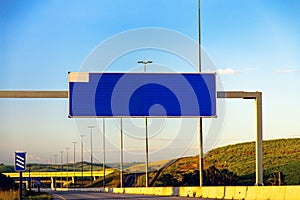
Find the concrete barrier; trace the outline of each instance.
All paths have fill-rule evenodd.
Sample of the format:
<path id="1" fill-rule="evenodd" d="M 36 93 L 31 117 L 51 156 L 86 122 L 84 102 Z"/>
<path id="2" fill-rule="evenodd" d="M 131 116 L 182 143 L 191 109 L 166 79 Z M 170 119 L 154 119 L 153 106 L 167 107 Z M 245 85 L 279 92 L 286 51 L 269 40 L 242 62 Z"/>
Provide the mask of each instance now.
<path id="1" fill-rule="evenodd" d="M 224 187 L 224 199 L 246 199 L 247 191 L 247 186 L 228 186 Z"/>
<path id="2" fill-rule="evenodd" d="M 113 188 L 112 192 L 117 193 L 140 194 L 148 195 L 171 196 L 194 197 L 198 197 L 220 199 L 230 199 L 263 200 L 263 199 L 270 200 L 289 200 L 300 199 L 300 186 L 211 186 L 206 186 L 202 187 L 150 187 L 146 188 L 142 187 L 138 188 Z"/>
<path id="3" fill-rule="evenodd" d="M 300 200 L 300 186 L 286 186 L 285 191 L 285 200 Z"/>
<path id="4" fill-rule="evenodd" d="M 118 188 L 56 188 L 56 190 L 61 191 L 88 191 L 101 192 L 134 194 L 154 195 L 163 196 L 170 196 L 193 197 L 197 197 L 219 199 L 234 199 L 257 200 L 300 200 L 300 186 L 204 186 L 202 187 L 152 187 L 144 188 L 146 187 Z"/>

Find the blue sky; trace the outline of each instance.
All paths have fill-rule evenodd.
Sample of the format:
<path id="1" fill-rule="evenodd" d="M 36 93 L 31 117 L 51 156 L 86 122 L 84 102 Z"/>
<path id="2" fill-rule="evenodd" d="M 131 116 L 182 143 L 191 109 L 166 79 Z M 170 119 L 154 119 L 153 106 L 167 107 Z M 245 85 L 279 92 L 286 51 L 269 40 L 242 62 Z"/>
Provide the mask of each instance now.
<path id="1" fill-rule="evenodd" d="M 133 29 L 149 27 L 163 28 L 174 31 L 196 41 L 198 37 L 197 18 L 197 0 L 144 0 L 54 1 L 0 1 L 0 90 L 68 90 L 67 71 L 80 71 L 92 51 L 98 46 L 117 35 Z M 266 0 L 262 1 L 214 0 L 201 0 L 201 23 L 202 47 L 208 55 L 220 77 L 219 83 L 227 90 L 263 91 L 264 139 L 295 137 L 300 137 L 299 111 L 300 93 L 300 21 L 300 1 Z M 96 123 L 94 142 L 96 161 L 101 161 L 101 119 L 92 121 L 67 119 L 68 103 L 66 99 L 45 100 L 29 99 L 0 99 L 0 162 L 13 164 L 13 153 L 17 150 L 28 151 L 30 162 L 53 162 L 54 156 L 67 147 L 73 147 L 71 141 L 79 141 L 79 134 L 85 134 L 85 159 L 89 158 L 89 136 L 87 126 L 91 123 Z M 224 107 L 225 117 L 216 122 L 221 127 L 215 137 L 209 136 L 213 119 L 205 119 L 206 140 L 207 150 L 217 146 L 246 141 L 255 141 L 254 103 L 249 100 L 218 100 L 220 105 Z M 184 121 L 173 119 L 151 122 L 165 125 L 150 127 L 150 149 L 152 149 L 150 160 L 166 159 L 186 155 L 193 155 L 197 153 L 197 137 L 194 129 L 180 130 L 179 124 L 194 124 L 194 120 Z M 144 49 L 122 55 L 108 66 L 111 71 L 129 71 L 133 69 L 140 70 L 137 60 L 144 59 L 153 59 L 154 63 L 148 70 L 154 71 L 164 65 L 177 71 L 194 71 L 190 64 L 173 54 L 155 49 Z M 127 119 L 124 124 L 126 131 L 124 160 L 129 161 L 144 161 L 143 148 L 143 119 L 131 121 Z M 107 144 L 108 161 L 115 162 L 119 160 L 118 143 L 118 121 L 110 119 L 107 123 L 108 146 Z M 124 46 L 112 46 L 108 50 L 113 51 Z M 131 39 L 127 44 L 135 43 Z M 146 33 L 144 37 L 152 37 Z"/>

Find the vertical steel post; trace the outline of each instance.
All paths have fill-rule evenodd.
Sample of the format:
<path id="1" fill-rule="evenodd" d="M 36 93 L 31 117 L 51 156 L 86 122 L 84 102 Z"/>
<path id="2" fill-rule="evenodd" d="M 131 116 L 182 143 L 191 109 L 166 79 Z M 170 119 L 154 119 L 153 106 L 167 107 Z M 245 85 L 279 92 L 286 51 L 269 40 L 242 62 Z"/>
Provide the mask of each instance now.
<path id="1" fill-rule="evenodd" d="M 262 137 L 262 94 L 261 92 L 257 92 L 257 96 L 255 100 L 256 108 L 256 123 L 257 129 L 256 142 L 256 185 L 260 186 L 263 185 L 263 162 Z"/>
<path id="2" fill-rule="evenodd" d="M 66 150 L 66 165 L 67 177 L 66 175 L 67 185 L 68 183 L 68 152 L 70 148 L 67 147 Z"/>
<path id="3" fill-rule="evenodd" d="M 102 127 L 103 125 L 102 130 L 103 128 L 102 133 L 102 139 L 103 155 L 103 187 L 105 188 L 106 181 L 106 177 L 105 172 L 106 174 L 105 158 L 105 118 L 103 118 L 103 122 Z"/>
<path id="4" fill-rule="evenodd" d="M 145 187 L 148 187 L 149 181 L 148 166 L 149 159 L 148 155 L 149 157 L 148 141 L 148 119 L 146 116 L 145 121 L 145 143 L 146 159 L 146 164 L 145 179 Z M 144 62 L 144 73 L 146 73 L 146 68 L 147 62 Z"/>
<path id="5" fill-rule="evenodd" d="M 59 155 L 54 155 L 54 162 L 55 166 L 54 164 L 55 168 L 54 170 L 56 174 L 57 170 L 57 156 Z M 54 177 L 54 188 L 56 191 L 56 185 L 57 187 L 56 182 L 56 177 Z"/>
<path id="6" fill-rule="evenodd" d="M 61 189 L 63 186 L 62 178 L 63 166 L 63 151 L 60 151 L 61 155 Z"/>
<path id="7" fill-rule="evenodd" d="M 199 133 L 198 131 L 199 137 L 199 186 L 201 187 L 203 184 L 203 147 L 203 134 L 202 123 L 202 119 L 200 116 L 199 121 Z M 198 59 L 198 71 L 200 74 L 201 70 L 201 33 L 200 8 L 200 0 L 198 0 L 198 54 L 199 52 Z"/>
<path id="8" fill-rule="evenodd" d="M 19 198 L 17 199 L 22 200 L 22 173 L 20 170 L 19 175 L 19 197 L 18 195 Z"/>
<path id="9" fill-rule="evenodd" d="M 75 169 L 76 157 L 75 150 L 75 146 L 77 142 L 72 142 L 73 144 L 73 169 L 74 183 L 73 181 L 74 185 L 76 181 L 75 180 Z"/>
<path id="10" fill-rule="evenodd" d="M 83 139 L 84 135 L 80 135 L 81 139 L 81 186 L 83 189 Z"/>
<path id="11" fill-rule="evenodd" d="M 91 145 L 90 143 L 91 147 L 91 156 L 90 160 L 91 158 L 90 169 L 91 183 L 92 185 L 93 181 L 93 150 L 92 146 L 93 148 L 92 141 L 92 129 L 96 127 L 94 126 L 88 126 L 89 129 L 90 127 L 90 141 Z"/>
<path id="12" fill-rule="evenodd" d="M 148 158 L 148 151 L 149 153 L 148 144 L 148 122 L 147 118 L 148 120 L 147 116 L 145 119 L 146 135 L 145 134 L 146 140 L 146 172 L 145 176 L 146 174 L 145 181 L 146 182 L 145 186 L 148 187 L 149 181 L 148 166 L 149 161 Z"/>
<path id="13" fill-rule="evenodd" d="M 120 118 L 120 186 L 122 189 L 123 185 L 123 131 L 122 118 Z"/>

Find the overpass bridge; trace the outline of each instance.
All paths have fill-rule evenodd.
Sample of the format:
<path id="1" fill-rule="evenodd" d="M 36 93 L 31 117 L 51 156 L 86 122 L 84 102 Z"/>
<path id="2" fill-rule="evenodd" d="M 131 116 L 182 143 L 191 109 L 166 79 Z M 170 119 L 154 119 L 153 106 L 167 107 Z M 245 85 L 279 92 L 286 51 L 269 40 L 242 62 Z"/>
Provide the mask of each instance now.
<path id="1" fill-rule="evenodd" d="M 63 186 L 71 183 L 75 183 L 76 182 L 76 178 L 81 178 L 92 177 L 95 181 L 97 177 L 101 177 L 104 176 L 104 172 L 103 170 L 99 170 L 97 171 L 93 171 L 91 177 L 91 171 L 82 171 L 84 172 L 78 171 L 68 171 L 70 172 L 63 171 L 61 172 L 57 171 L 43 172 L 22 172 L 22 177 L 26 179 L 35 179 L 39 178 L 40 179 L 42 183 L 51 183 L 51 188 L 56 188 L 56 183 L 60 183 L 62 187 Z M 11 177 L 9 178 L 18 179 L 19 177 L 19 172 L 12 172 L 8 173 L 2 173 L 5 175 Z M 105 171 L 105 176 L 106 176 L 114 172 L 114 169 L 106 169 Z M 28 182 L 27 180 L 23 181 L 26 183 L 27 189 L 28 187 Z"/>

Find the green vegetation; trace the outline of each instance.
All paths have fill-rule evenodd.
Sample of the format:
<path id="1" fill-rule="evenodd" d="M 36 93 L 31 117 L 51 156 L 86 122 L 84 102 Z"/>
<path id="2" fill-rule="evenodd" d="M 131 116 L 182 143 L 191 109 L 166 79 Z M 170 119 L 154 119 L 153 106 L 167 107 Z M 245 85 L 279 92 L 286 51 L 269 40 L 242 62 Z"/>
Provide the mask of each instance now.
<path id="1" fill-rule="evenodd" d="M 265 185 L 274 184 L 271 180 L 275 173 L 281 172 L 284 180 L 281 184 L 293 185 L 300 184 L 300 139 L 296 138 L 297 139 L 289 139 L 269 140 L 263 142 L 263 157 L 264 179 Z M 248 143 L 243 143 L 221 147 L 212 150 L 205 155 L 204 162 L 204 168 L 205 170 L 212 166 L 214 166 L 221 171 L 225 169 L 237 175 L 239 178 L 235 185 L 255 185 L 255 142 L 246 142 Z M 163 169 L 160 176 L 164 174 L 171 174 L 174 178 L 175 176 L 180 183 L 184 175 L 184 174 L 191 173 L 198 169 L 199 163 L 198 156 L 191 157 L 179 158 L 174 163 Z"/>
<path id="2" fill-rule="evenodd" d="M 9 165 L 4 165 L 2 162 L 0 165 L 0 173 L 5 172 L 15 172 L 14 167 L 15 166 Z"/>
<path id="3" fill-rule="evenodd" d="M 38 192 L 40 193 L 31 190 L 29 191 L 25 191 L 24 196 L 23 194 L 24 198 L 22 199 L 27 200 L 49 200 L 51 199 L 51 195 L 47 193 L 43 192 Z"/>
<path id="4" fill-rule="evenodd" d="M 207 152 L 204 158 L 204 184 L 209 185 L 255 185 L 255 142 L 248 142 L 220 147 Z M 276 185 L 280 184 L 295 185 L 300 185 L 300 137 L 293 139 L 268 140 L 263 142 L 263 155 L 264 185 Z M 150 168 L 149 179 L 150 186 L 171 185 L 198 185 L 199 175 L 198 169 L 199 163 L 198 156 L 177 158 L 176 160 L 168 160 L 149 163 Z M 130 180 L 129 186 L 145 186 L 144 163 L 133 162 L 124 164 L 124 185 L 128 184 L 126 180 Z M 116 168 L 115 172 L 106 177 L 106 187 L 118 187 L 120 183 L 119 178 L 119 163 L 108 164 Z M 31 171 L 57 171 L 61 170 L 61 165 L 30 164 Z M 91 185 L 87 182 L 86 187 L 103 187 L 103 177 L 101 177 Z M 8 166 L 0 164 L 0 172 L 9 172 L 14 171 L 13 166 Z M 84 162 L 83 170 L 86 171 L 90 170 L 90 163 Z M 93 170 L 102 170 L 102 164 L 94 164 Z M 76 163 L 76 171 L 81 170 L 81 162 Z M 68 169 L 73 171 L 73 164 L 69 164 Z M 63 164 L 63 170 L 66 171 L 67 166 Z"/>
<path id="5" fill-rule="evenodd" d="M 0 199 L 3 200 L 17 200 L 18 198 L 18 191 L 16 190 L 7 190 L 9 191 L 4 190 L 0 190 Z"/>

